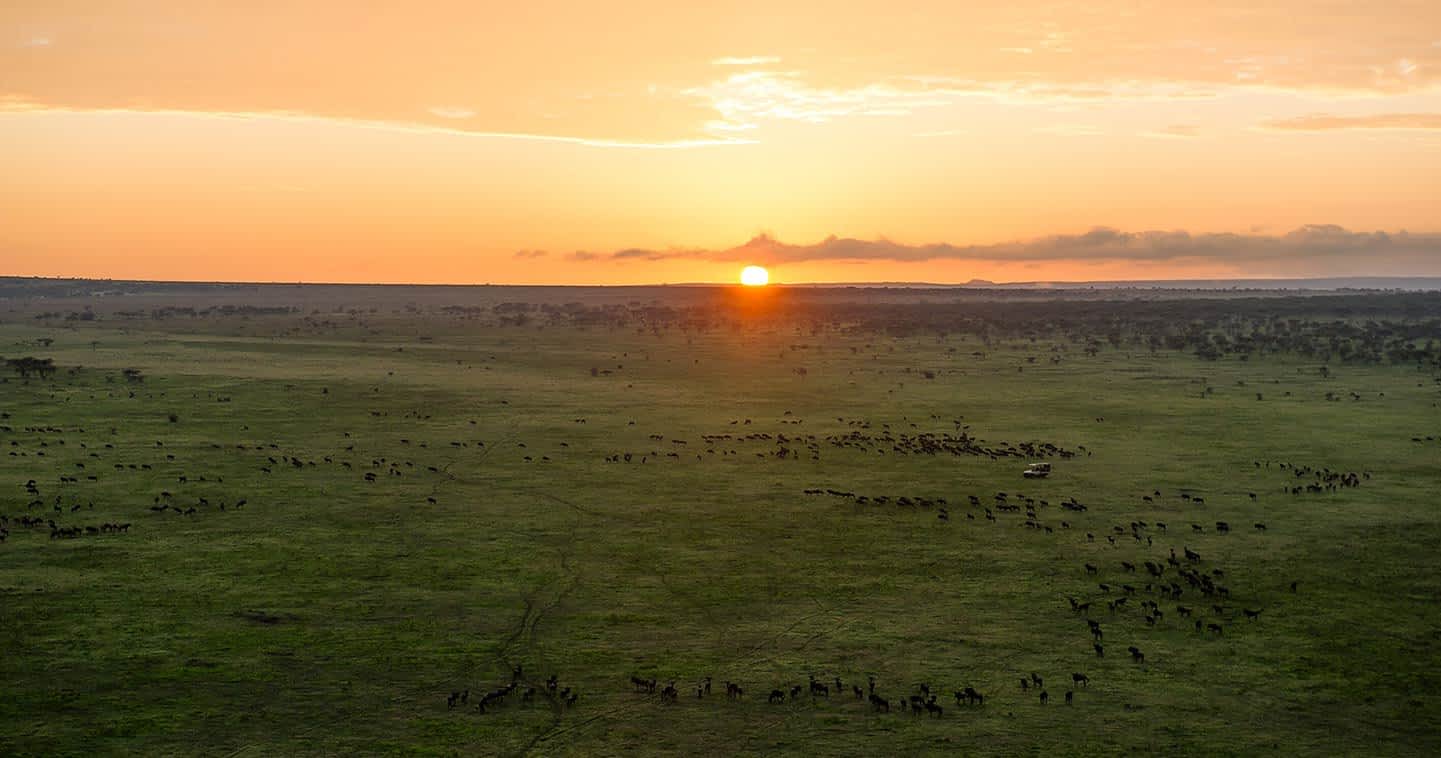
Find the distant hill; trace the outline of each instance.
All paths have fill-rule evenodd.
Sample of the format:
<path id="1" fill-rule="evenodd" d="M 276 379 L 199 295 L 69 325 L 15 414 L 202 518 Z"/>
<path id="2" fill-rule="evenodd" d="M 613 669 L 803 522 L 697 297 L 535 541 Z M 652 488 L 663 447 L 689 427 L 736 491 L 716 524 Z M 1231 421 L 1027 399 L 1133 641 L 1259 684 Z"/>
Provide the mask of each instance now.
<path id="1" fill-rule="evenodd" d="M 952 284 L 917 282 L 874 282 L 791 284 L 786 286 L 845 287 L 934 288 L 1024 289 L 1166 289 L 1189 290 L 1318 290 L 1323 291 L 1346 290 L 1387 290 L 1428 291 L 1441 290 L 1441 277 L 1335 277 L 1331 278 L 1147 280 L 1081 281 L 1041 281 L 998 283 L 975 278 L 963 284 Z"/>

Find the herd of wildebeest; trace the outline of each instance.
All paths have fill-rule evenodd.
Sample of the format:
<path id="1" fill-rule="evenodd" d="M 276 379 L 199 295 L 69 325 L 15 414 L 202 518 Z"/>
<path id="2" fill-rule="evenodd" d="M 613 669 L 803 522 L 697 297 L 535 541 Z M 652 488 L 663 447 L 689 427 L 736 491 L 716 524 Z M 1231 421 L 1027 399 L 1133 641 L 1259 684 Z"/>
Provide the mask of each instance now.
<path id="1" fill-rule="evenodd" d="M 1090 507 L 1075 495 L 1049 500 L 1017 491 L 978 495 L 861 494 L 831 487 L 805 488 L 803 496 L 823 496 L 866 508 L 894 507 L 902 512 L 933 513 L 937 521 L 1019 526 L 1045 535 L 1072 534 L 1090 544 L 1100 541 L 1125 556 L 1077 567 L 1095 583 L 1090 593 L 1068 596 L 1058 610 L 1076 616 L 1077 633 L 1088 637 L 1096 656 L 1105 657 L 1108 641 L 1123 629 L 1126 654 L 1138 665 L 1146 664 L 1145 644 L 1127 614 L 1134 613 L 1149 628 L 1164 627 L 1172 617 L 1202 636 L 1229 634 L 1236 619 L 1256 622 L 1264 609 L 1235 596 L 1224 582 L 1228 574 L 1185 541 L 1158 549 L 1174 532 L 1166 522 L 1129 519 L 1102 532 L 1073 529 L 1076 518 Z M 223 476 L 186 469 L 200 462 L 178 460 L 163 440 L 125 444 L 115 428 L 89 435 L 84 428 L 49 425 L 1 427 L 10 456 L 43 458 L 48 466 L 72 469 L 76 475 L 58 474 L 46 486 L 31 477 L 21 485 L 27 499 L 21 513 L 0 513 L 0 541 L 14 530 L 48 530 L 51 540 L 126 534 L 148 522 L 82 522 L 94 503 L 80 495 L 85 485 L 106 476 L 143 475 L 150 482 L 162 468 L 173 483 L 148 495 L 143 507 L 155 518 L 239 512 L 249 501 L 243 487 L 227 486 Z M 852 431 L 822 436 L 783 432 L 713 433 L 699 435 L 706 455 L 739 455 L 738 446 L 765 446 L 759 457 L 818 459 L 825 446 L 867 454 L 983 456 L 993 460 L 1067 458 L 1090 451 L 1037 441 L 985 443 L 962 420 L 933 417 L 929 420 L 950 424 L 954 431 L 933 433 L 904 418 L 895 424 L 838 416 Z M 899 711 L 941 717 L 950 700 L 959 708 L 984 707 L 987 696 L 972 683 L 960 683 L 949 690 L 926 682 L 887 692 L 873 672 L 847 686 L 840 676 L 808 673 L 804 682 L 763 684 L 749 690 L 773 705 L 851 697 L 878 712 Z M 361 469 L 361 479 L 373 483 L 378 477 L 431 476 L 438 487 L 450 475 L 444 464 L 361 454 L 348 430 L 337 450 L 315 457 L 288 452 L 275 442 L 209 443 L 210 453 L 243 456 L 256 477 L 333 467 L 343 473 Z M 446 706 L 486 712 L 515 701 L 564 709 L 577 706 L 580 692 L 560 685 L 555 675 L 531 684 L 518 665 L 508 684 L 450 690 Z M 1254 461 L 1255 468 L 1282 475 L 1281 492 L 1296 496 L 1360 486 L 1371 474 L 1277 461 Z M 525 440 L 450 439 L 434 447 L 492 452 L 506 446 L 527 461 L 536 460 Z M 683 693 L 675 680 L 662 684 L 652 675 L 632 677 L 633 690 L 662 704 L 679 702 Z M 672 449 L 605 454 L 605 461 L 656 460 L 690 444 L 678 436 L 652 433 L 647 439 Z M 1018 690 L 1045 706 L 1052 698 L 1044 676 L 1037 672 L 1017 672 Z M 1070 705 L 1091 680 L 1086 671 L 1067 672 L 1061 700 Z M 1232 525 L 1217 521 L 1182 526 L 1188 536 L 1227 535 Z M 726 680 L 722 685 L 728 701 L 750 697 L 746 684 Z M 432 450 L 431 442 L 403 436 L 392 443 L 421 452 Z M 1199 492 L 1181 491 L 1169 495 L 1195 508 L 1206 504 Z M 709 676 L 689 687 L 697 700 L 710 696 L 713 679 Z M 1149 505 L 1167 496 L 1157 489 L 1137 497 Z M 804 422 L 788 411 L 775 422 L 796 426 Z M 1131 557 L 1125 546 L 1152 552 L 1149 557 Z M 562 440 L 548 451 L 558 455 L 572 448 Z M 229 398 L 196 394 L 191 399 L 221 401 Z M 733 425 L 755 425 L 752 419 L 735 419 Z M 1257 521 L 1251 528 L 1264 533 L 1267 525 Z"/>
<path id="2" fill-rule="evenodd" d="M 1125 614 L 1133 607 L 1147 629 L 1160 627 L 1171 612 L 1198 636 L 1222 636 L 1234 621 L 1257 622 L 1265 608 L 1241 604 L 1224 582 L 1228 572 L 1183 542 L 1179 557 L 1175 546 L 1149 560 L 1116 558 L 1106 562 L 1106 569 L 1087 561 L 1081 569 L 1089 579 L 1119 571 L 1118 578 L 1095 582 L 1092 595 L 1065 597 L 1080 634 L 1081 622 L 1097 659 L 1106 657 L 1106 628 L 1119 628 L 1132 633 L 1124 652 L 1135 665 L 1144 665 L 1148 658 Z M 807 673 L 805 683 L 793 682 L 761 686 L 753 695 L 766 694 L 767 705 L 828 702 L 850 697 L 878 713 L 900 712 L 942 718 L 952 697 L 957 708 L 983 707 L 987 697 L 970 682 L 949 689 L 925 681 L 903 686 L 902 691 L 887 693 L 878 686 L 876 674 L 864 673 L 865 687 L 854 681 L 848 686 L 840 676 Z M 967 495 L 963 507 L 967 520 L 1004 523 L 1008 514 L 1017 514 L 1022 526 L 1049 534 L 1073 528 L 1068 520 L 1059 520 L 1056 527 L 1044 524 L 1041 515 L 1052 503 L 1021 493 L 996 492 L 988 505 L 979 495 Z M 1306 485 L 1283 484 L 1282 491 L 1293 495 L 1356 487 L 1370 472 L 1342 472 L 1285 462 L 1255 461 L 1255 467 L 1287 471 Z M 522 705 L 534 704 L 538 691 L 553 707 L 574 707 L 580 694 L 568 688 L 557 693 L 553 674 L 542 691 L 523 682 L 523 667 L 516 667 L 511 681 L 478 698 L 475 709 L 482 713 L 505 704 L 508 696 L 519 690 Z M 858 505 L 895 506 L 904 510 L 934 512 L 940 521 L 949 522 L 951 502 L 944 496 L 892 495 L 863 495 L 831 488 L 810 488 L 803 494 L 848 500 Z M 682 688 L 674 678 L 665 682 L 637 675 L 630 678 L 633 693 L 652 698 L 660 705 L 675 704 L 692 693 L 697 701 L 711 697 L 714 676 L 707 676 Z M 1157 534 L 1163 538 L 1171 533 L 1167 522 L 1136 520 L 1113 525 L 1105 536 L 1110 549 L 1123 549 L 1128 542 L 1153 548 Z M 1044 675 L 1019 671 L 1017 692 L 1047 706 L 1052 698 Z M 1092 680 L 1086 672 L 1072 671 L 1062 679 L 1062 702 L 1071 706 Z M 1230 523 L 1217 520 L 1211 524 L 1190 523 L 1186 535 L 1229 535 Z M 470 689 L 452 690 L 446 699 L 448 709 L 466 706 L 473 697 Z M 736 701 L 748 696 L 741 682 L 723 681 L 725 700 Z M 1056 503 L 1063 510 L 1079 513 L 1089 508 L 1071 495 Z M 1183 490 L 1174 494 L 1178 501 L 1204 506 L 1204 497 Z M 1139 498 L 1150 505 L 1165 495 L 1158 489 Z M 1299 593 L 1299 581 L 1290 581 L 1285 590 Z M 1265 522 L 1252 523 L 1255 532 L 1267 532 Z M 1095 544 L 1097 534 L 1085 532 L 1085 541 Z M 1256 502 L 1260 495 L 1248 491 L 1245 496 Z"/>

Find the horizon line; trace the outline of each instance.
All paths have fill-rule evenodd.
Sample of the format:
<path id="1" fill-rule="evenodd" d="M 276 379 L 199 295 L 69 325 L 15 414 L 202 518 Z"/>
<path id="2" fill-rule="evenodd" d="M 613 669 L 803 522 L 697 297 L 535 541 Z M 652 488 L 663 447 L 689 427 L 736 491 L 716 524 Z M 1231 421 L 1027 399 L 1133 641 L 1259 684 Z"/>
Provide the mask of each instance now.
<path id="1" fill-rule="evenodd" d="M 1261 282 L 1307 282 L 1432 280 L 1441 289 L 1441 274 L 1406 274 L 1400 275 L 1327 276 L 1256 276 L 1160 279 L 1113 279 L 1079 280 L 1049 279 L 998 281 L 974 279 L 964 282 L 940 282 L 893 280 L 863 281 L 843 281 L 771 282 L 755 289 L 795 287 L 876 288 L 1003 288 L 1107 285 L 1118 288 L 1125 285 L 1170 285 L 1194 283 Z M 60 282 L 105 282 L 151 284 L 257 286 L 345 286 L 368 287 L 492 287 L 607 288 L 704 287 L 747 287 L 737 281 L 702 281 L 613 284 L 597 283 L 454 282 L 253 280 L 193 279 L 164 279 L 0 274 L 0 280 L 22 280 Z"/>

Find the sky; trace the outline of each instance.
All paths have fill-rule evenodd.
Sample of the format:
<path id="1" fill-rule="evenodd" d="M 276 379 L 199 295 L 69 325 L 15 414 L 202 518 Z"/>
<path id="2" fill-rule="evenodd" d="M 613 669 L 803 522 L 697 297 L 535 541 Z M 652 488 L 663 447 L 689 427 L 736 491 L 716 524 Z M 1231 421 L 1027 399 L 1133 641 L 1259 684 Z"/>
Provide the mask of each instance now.
<path id="1" fill-rule="evenodd" d="M 593 284 L 734 281 L 743 264 L 763 264 L 782 282 L 1088 280 L 1441 274 L 1441 4 L 1433 0 L 1281 0 L 862 2 L 489 2 L 98 0 L 8 0 L 0 5 L 0 275 L 252 281 Z"/>

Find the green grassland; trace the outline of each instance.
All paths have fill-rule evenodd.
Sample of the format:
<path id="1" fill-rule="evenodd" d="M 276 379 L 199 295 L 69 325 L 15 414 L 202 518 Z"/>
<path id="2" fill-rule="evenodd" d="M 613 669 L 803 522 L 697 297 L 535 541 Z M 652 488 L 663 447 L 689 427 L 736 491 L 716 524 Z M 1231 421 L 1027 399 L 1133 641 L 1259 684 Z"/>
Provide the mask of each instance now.
<path id="1" fill-rule="evenodd" d="M 133 323 L 107 318 L 65 325 L 12 316 L 0 324 L 0 354 L 53 357 L 56 375 L 0 383 L 0 507 L 10 534 L 0 545 L 0 754 L 276 755 L 358 753 L 597 755 L 641 753 L 734 754 L 1438 754 L 1441 746 L 1441 412 L 1435 374 L 1412 365 L 1340 365 L 1279 353 L 1246 361 L 1106 346 L 1093 356 L 1049 338 L 983 343 L 967 334 L 897 336 L 758 320 L 741 328 L 657 331 L 469 322 L 422 308 L 329 330 L 298 314 Z M 1231 598 L 1164 598 L 1119 564 L 1164 559 L 1186 547 L 1201 554 L 1198 571 L 1220 570 Z M 921 453 L 908 438 L 965 434 L 991 450 L 1036 441 L 1072 451 L 1045 481 L 1021 479 L 1028 457 Z M 1301 479 L 1279 464 L 1364 474 L 1357 487 L 1290 495 Z M 19 527 L 23 515 L 79 527 L 128 522 L 126 532 L 51 539 L 49 526 Z M 769 704 L 767 694 L 813 676 L 847 691 Z M 899 706 L 924 681 L 939 693 L 943 716 L 912 715 Z M 871 676 L 895 710 L 880 714 L 848 691 Z M 678 703 L 635 692 L 630 677 L 677 682 Z M 1104 631 L 1104 659 L 1068 598 L 1089 602 Z M 525 670 L 518 691 L 481 713 L 479 695 L 511 682 L 514 665 Z M 992 510 L 997 492 L 1034 500 L 1036 515 Z M 983 706 L 959 706 L 950 693 L 970 685 L 987 696 Z M 549 675 L 579 695 L 568 707 L 544 691 Z M 893 498 L 885 505 L 804 491 L 816 488 Z M 1034 671 L 1046 679 L 1050 705 L 1019 684 Z M 1176 604 L 1225 631 L 1198 633 Z M 1124 582 L 1139 588 L 1126 607 L 1108 611 Z M 897 506 L 897 497 L 947 499 L 942 506 Z M 1165 612 L 1153 627 L 1142 616 L 1147 598 Z M 471 702 L 451 710 L 446 695 L 468 688 Z M 827 440 L 857 432 L 865 448 Z M 725 697 L 726 680 L 745 688 L 740 700 Z"/>

